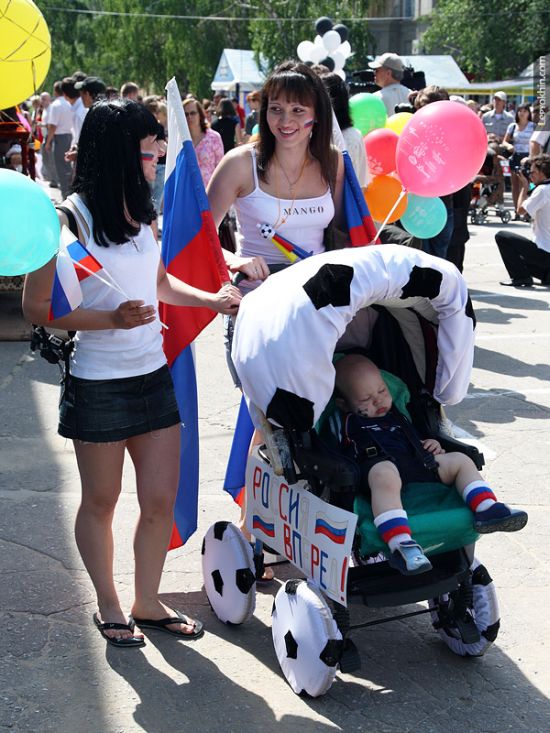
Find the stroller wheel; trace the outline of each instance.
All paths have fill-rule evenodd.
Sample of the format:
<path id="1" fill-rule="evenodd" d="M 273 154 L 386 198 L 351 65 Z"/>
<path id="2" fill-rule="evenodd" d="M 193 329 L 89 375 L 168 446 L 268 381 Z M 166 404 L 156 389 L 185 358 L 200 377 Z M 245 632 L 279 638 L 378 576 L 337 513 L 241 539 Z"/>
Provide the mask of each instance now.
<path id="1" fill-rule="evenodd" d="M 252 549 L 238 528 L 229 522 L 219 521 L 210 527 L 204 538 L 202 546 L 202 568 L 204 585 L 211 608 L 222 622 L 230 624 L 241 624 L 251 618 L 255 609 L 256 577 Z"/>
<path id="2" fill-rule="evenodd" d="M 295 693 L 299 694 L 306 693 L 313 697 L 321 696 L 329 690 L 335 678 L 337 669 L 343 650 L 344 641 L 329 607 L 320 592 L 305 580 L 288 580 L 279 590 L 274 602 L 272 614 L 272 634 L 274 647 L 283 675 Z"/>
<path id="3" fill-rule="evenodd" d="M 486 568 L 474 558 L 472 565 L 471 593 L 468 597 L 468 589 L 454 593 L 444 595 L 429 601 L 431 612 L 432 624 L 446 645 L 456 654 L 462 656 L 482 656 L 495 640 L 498 634 L 500 623 L 498 603 L 494 584 Z"/>
<path id="4" fill-rule="evenodd" d="M 510 222 L 511 218 L 511 212 L 507 210 L 503 210 L 499 212 L 499 213 L 502 223 L 506 224 Z"/>

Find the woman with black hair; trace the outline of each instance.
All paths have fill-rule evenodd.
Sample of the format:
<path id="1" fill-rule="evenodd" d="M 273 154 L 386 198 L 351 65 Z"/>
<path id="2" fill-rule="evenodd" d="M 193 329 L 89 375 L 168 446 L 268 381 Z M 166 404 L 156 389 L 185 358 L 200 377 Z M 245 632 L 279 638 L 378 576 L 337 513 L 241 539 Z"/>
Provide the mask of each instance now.
<path id="1" fill-rule="evenodd" d="M 521 216 L 518 210 L 518 206 L 519 196 L 523 186 L 522 160 L 526 159 L 529 155 L 529 145 L 530 139 L 535 129 L 535 125 L 532 120 L 531 109 L 528 104 L 522 104 L 518 106 L 515 115 L 515 121 L 508 126 L 502 145 L 507 150 L 512 153 L 509 162 L 511 177 L 512 196 L 515 213 L 514 220 L 520 220 Z"/>
<path id="2" fill-rule="evenodd" d="M 264 83 L 259 117 L 259 141 L 238 147 L 226 155 L 215 171 L 207 190 L 213 216 L 218 225 L 231 206 L 235 207 L 237 219 L 237 253 L 223 252 L 230 272 L 240 272 L 247 277 L 240 286 L 244 293 L 253 289 L 269 276 L 269 266 L 283 267 L 289 264 L 288 259 L 268 240 L 261 235 L 259 226 L 266 223 L 287 239 L 314 255 L 325 251 L 325 232 L 334 220 L 339 222 L 343 188 L 343 160 L 340 152 L 331 146 L 332 124 L 332 110 L 329 97 L 319 77 L 304 64 L 287 60 L 277 67 Z M 225 320 L 226 330 L 226 357 L 235 385 L 241 387 L 231 357 L 233 322 L 228 316 Z M 242 514 L 241 528 L 248 537 Z"/>
<path id="3" fill-rule="evenodd" d="M 76 331 L 75 343 L 60 405 L 59 434 L 73 440 L 82 486 L 82 500 L 76 518 L 76 541 L 97 594 L 98 610 L 92 618 L 105 640 L 119 647 L 143 646 L 143 635 L 134 633 L 135 625 L 166 631 L 181 638 L 195 638 L 202 634 L 202 624 L 164 606 L 157 595 L 173 522 L 173 506 L 178 485 L 180 442 L 180 420 L 171 378 L 162 348 L 162 338 L 156 310 L 157 299 L 172 305 L 206 307 L 221 313 L 235 313 L 241 294 L 228 284 L 215 294 L 198 290 L 167 274 L 150 225 L 156 217 L 148 183 L 154 181 L 157 160 L 161 151 L 157 139 L 159 125 L 151 113 L 135 101 L 121 100 L 96 102 L 85 119 L 80 137 L 73 190 L 59 214 L 61 224 L 76 223 L 80 240 L 128 297 L 91 276 L 82 281 L 83 303 L 70 314 L 50 322 L 48 318 L 56 259 L 27 276 L 23 298 L 24 313 L 31 322 Z M 122 471 L 126 449 L 134 465 L 140 514 L 134 540 L 135 568 L 135 598 L 129 619 L 122 610 L 114 584 L 112 518 L 121 489 Z"/>
<path id="4" fill-rule="evenodd" d="M 359 183 L 361 187 L 367 186 L 368 182 L 367 160 L 364 141 L 360 131 L 353 126 L 349 105 L 349 93 L 346 83 L 336 73 L 323 71 L 318 73 L 330 97 L 335 116 L 339 126 Z"/>
<path id="5" fill-rule="evenodd" d="M 235 111 L 232 101 L 228 99 L 221 99 L 219 106 L 219 114 L 218 118 L 211 126 L 213 130 L 220 134 L 223 142 L 224 154 L 233 149 L 242 142 L 242 138 L 239 118 Z"/>

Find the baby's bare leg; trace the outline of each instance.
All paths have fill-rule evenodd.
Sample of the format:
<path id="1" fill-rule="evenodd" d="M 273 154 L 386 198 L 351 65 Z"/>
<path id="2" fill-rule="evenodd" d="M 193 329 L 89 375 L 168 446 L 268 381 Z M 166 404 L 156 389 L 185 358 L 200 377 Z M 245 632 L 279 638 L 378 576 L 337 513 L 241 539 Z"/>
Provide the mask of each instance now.
<path id="1" fill-rule="evenodd" d="M 473 481 L 482 481 L 483 479 L 481 475 L 477 470 L 472 460 L 465 454 L 458 452 L 442 453 L 434 456 L 439 468 L 439 475 L 442 482 L 448 485 L 455 485 L 461 495 L 465 487 Z"/>
<path id="2" fill-rule="evenodd" d="M 373 465 L 368 474 L 368 483 L 371 493 L 371 502 L 373 513 L 375 517 L 385 512 L 396 509 L 402 509 L 401 495 L 402 483 L 399 473 L 395 465 L 390 461 L 382 461 Z"/>

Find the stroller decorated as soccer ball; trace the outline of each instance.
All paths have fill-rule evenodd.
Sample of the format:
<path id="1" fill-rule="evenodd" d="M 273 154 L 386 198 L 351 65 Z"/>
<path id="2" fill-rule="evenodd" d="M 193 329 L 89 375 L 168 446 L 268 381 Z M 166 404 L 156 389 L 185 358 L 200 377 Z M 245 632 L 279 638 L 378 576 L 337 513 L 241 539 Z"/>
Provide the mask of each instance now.
<path id="1" fill-rule="evenodd" d="M 397 378 L 391 388 L 394 403 L 405 400 L 412 421 L 422 433 L 436 437 L 446 450 L 463 451 L 481 468 L 484 459 L 474 446 L 465 445 L 441 433 L 441 405 L 458 403 L 467 392 L 473 359 L 475 321 L 464 280 L 455 268 L 443 260 L 395 244 L 333 251 L 305 260 L 273 276 L 243 300 L 237 319 L 232 353 L 254 423 L 266 441 L 249 455 L 246 473 L 247 523 L 254 537 L 287 559 L 298 571 L 296 579 L 286 581 L 276 595 L 272 615 L 273 642 L 281 670 L 294 692 L 320 696 L 330 688 L 338 671 L 351 672 L 360 666 L 360 654 L 351 637 L 353 629 L 426 612 L 435 630 L 452 651 L 461 656 L 481 656 L 495 640 L 500 624 L 495 588 L 487 569 L 474 557 L 475 534 L 471 513 L 454 488 L 439 483 L 405 486 L 401 495 L 415 537 L 429 556 L 433 569 L 421 575 L 405 576 L 390 567 L 367 500 L 358 491 L 358 466 L 339 451 L 338 420 L 330 405 L 334 387 L 333 353 L 358 349 Z M 204 584 L 213 611 L 226 623 L 241 624 L 251 617 L 255 609 L 256 574 L 252 550 L 238 529 L 228 522 L 217 522 L 207 531 L 202 550 Z M 427 601 L 426 609 L 353 625 L 349 607 L 356 602 L 373 608 L 398 606 Z"/>

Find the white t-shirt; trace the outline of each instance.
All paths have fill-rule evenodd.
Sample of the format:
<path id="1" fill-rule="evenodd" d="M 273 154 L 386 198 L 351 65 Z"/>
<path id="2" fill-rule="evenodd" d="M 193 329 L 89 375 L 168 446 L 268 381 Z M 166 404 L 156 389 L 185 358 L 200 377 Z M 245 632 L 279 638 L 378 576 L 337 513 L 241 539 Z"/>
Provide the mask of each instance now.
<path id="1" fill-rule="evenodd" d="M 539 248 L 550 253 L 550 183 L 537 186 L 530 196 L 523 202 L 523 207 L 532 218 L 532 224 L 534 241 Z"/>
<path id="2" fill-rule="evenodd" d="M 360 131 L 353 127 L 349 127 L 341 131 L 356 174 L 361 187 L 367 186 L 369 179 L 367 164 L 367 160 L 364 141 Z"/>
<path id="3" fill-rule="evenodd" d="M 50 112 L 48 118 L 48 124 L 56 125 L 55 135 L 67 134 L 71 134 L 73 129 L 73 112 L 72 105 L 63 97 L 58 97 L 50 106 Z"/>
<path id="4" fill-rule="evenodd" d="M 395 114 L 395 105 L 403 103 L 407 103 L 409 95 L 411 90 L 401 84 L 396 82 L 380 89 L 380 90 L 373 94 L 383 100 L 388 116 Z"/>
<path id="5" fill-rule="evenodd" d="M 160 258 L 160 250 L 149 226 L 143 224 L 138 235 L 125 244 L 111 244 L 107 247 L 99 246 L 95 241 L 92 234 L 82 243 L 104 267 L 98 274 L 106 280 L 111 276 L 128 297 L 109 287 L 95 277 L 89 276 L 81 282 L 83 297 L 82 308 L 101 310 L 113 310 L 128 299 L 143 300 L 145 304 L 157 306 L 157 277 Z M 163 351 L 160 321 L 150 324 L 130 329 L 120 329 L 77 331 L 75 338 L 75 347 L 71 355 L 70 374 L 80 378 L 97 380 L 132 377 L 150 373 L 158 369 L 167 362 Z M 83 232 L 91 231 L 92 221 L 90 213 L 78 194 L 71 194 L 68 199 L 77 209 L 77 220 Z M 81 224 L 83 219 L 87 227 Z"/>
<path id="6" fill-rule="evenodd" d="M 88 110 L 84 105 L 80 97 L 74 104 L 72 108 L 73 114 L 73 143 L 78 142 L 83 123 Z"/>

